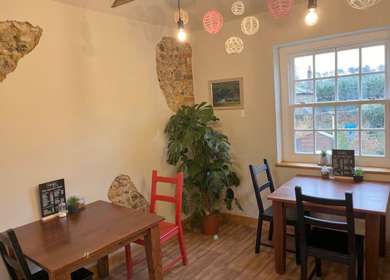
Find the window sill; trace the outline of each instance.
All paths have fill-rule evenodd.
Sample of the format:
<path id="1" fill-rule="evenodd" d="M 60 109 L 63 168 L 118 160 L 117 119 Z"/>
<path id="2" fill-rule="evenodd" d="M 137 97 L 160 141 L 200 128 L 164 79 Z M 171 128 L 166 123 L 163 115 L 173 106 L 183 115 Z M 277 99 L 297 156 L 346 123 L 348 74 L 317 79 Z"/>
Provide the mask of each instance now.
<path id="1" fill-rule="evenodd" d="M 276 167 L 291 168 L 303 169 L 314 170 L 320 170 L 321 168 L 322 167 L 317 164 L 309 163 L 289 162 L 284 161 L 280 161 L 276 163 Z M 390 169 L 388 168 L 365 167 L 362 167 L 363 171 L 368 174 L 373 174 L 390 175 Z"/>

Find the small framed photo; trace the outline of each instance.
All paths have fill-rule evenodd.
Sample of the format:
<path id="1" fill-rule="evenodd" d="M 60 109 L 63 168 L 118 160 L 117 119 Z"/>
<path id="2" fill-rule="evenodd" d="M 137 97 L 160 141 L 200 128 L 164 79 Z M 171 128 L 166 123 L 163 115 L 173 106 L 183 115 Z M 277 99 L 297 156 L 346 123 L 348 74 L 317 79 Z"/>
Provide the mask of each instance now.
<path id="1" fill-rule="evenodd" d="M 243 100 L 243 78 L 232 78 L 234 79 L 215 80 L 209 82 L 210 102 L 215 109 L 243 109 L 244 105 Z"/>

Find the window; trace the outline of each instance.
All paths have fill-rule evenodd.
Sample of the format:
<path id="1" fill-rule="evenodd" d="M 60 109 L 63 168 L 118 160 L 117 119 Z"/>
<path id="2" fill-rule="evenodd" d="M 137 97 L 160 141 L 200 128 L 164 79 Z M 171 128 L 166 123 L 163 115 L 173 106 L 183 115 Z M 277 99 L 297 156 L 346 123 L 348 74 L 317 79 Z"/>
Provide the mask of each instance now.
<path id="1" fill-rule="evenodd" d="M 355 33 L 342 34 L 281 45 L 274 47 L 275 71 L 275 86 L 278 160 L 288 162 L 318 163 L 320 152 L 324 150 L 329 153 L 332 149 L 355 149 L 357 165 L 390 168 L 390 110 L 389 93 L 390 35 L 390 27 L 377 30 L 360 31 Z"/>
<path id="2" fill-rule="evenodd" d="M 386 130 L 385 117 L 386 113 L 385 104 L 385 96 L 386 64 L 385 56 L 386 48 L 384 44 L 370 46 L 328 50 L 309 54 L 294 56 L 292 60 L 293 65 L 292 69 L 294 78 L 293 85 L 294 127 L 294 151 L 298 154 L 317 154 L 324 150 L 330 152 L 333 148 L 344 149 L 354 149 L 356 155 L 379 157 L 384 157 L 386 152 L 385 147 Z"/>

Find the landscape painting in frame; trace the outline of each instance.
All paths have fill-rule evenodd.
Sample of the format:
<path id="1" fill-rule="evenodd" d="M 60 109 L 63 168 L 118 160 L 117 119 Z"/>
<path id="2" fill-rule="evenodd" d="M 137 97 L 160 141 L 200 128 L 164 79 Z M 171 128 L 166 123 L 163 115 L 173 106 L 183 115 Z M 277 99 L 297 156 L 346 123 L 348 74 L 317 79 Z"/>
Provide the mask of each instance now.
<path id="1" fill-rule="evenodd" d="M 243 109 L 243 78 L 235 78 L 233 79 L 217 80 L 209 82 L 210 96 L 210 101 L 214 109 Z"/>

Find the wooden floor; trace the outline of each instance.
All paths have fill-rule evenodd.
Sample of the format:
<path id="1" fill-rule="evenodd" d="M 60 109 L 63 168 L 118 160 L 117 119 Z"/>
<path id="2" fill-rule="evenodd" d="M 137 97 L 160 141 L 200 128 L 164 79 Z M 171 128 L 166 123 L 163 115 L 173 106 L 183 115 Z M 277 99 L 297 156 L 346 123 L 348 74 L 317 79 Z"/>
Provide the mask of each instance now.
<path id="1" fill-rule="evenodd" d="M 164 279 L 218 280 L 241 279 L 259 279 L 263 280 L 284 279 L 299 279 L 299 268 L 295 264 L 294 254 L 287 253 L 287 274 L 280 276 L 274 272 L 273 253 L 273 249 L 263 246 L 259 255 L 254 254 L 255 235 L 256 229 L 248 226 L 232 224 L 226 224 L 222 226 L 219 236 L 219 240 L 215 241 L 210 237 L 195 233 L 186 233 L 186 240 L 187 251 L 189 255 L 189 264 L 186 266 L 179 264 L 172 270 L 164 275 Z M 323 274 L 323 279 L 339 280 L 346 279 L 346 268 L 340 265 L 324 263 Z M 167 257 L 174 257 L 179 252 L 177 242 L 169 242 L 163 248 L 163 255 L 166 262 Z M 381 280 L 390 280 L 390 258 L 382 259 L 380 270 Z M 133 279 L 148 279 L 146 263 L 139 263 L 134 269 Z M 127 279 L 126 269 L 124 264 L 111 271 L 110 280 L 122 280 Z M 135 248 L 133 253 L 136 261 L 144 258 L 144 251 L 140 248 Z M 268 236 L 264 231 L 263 236 Z"/>

